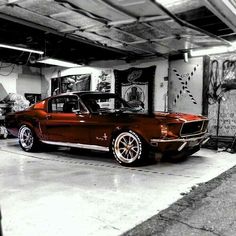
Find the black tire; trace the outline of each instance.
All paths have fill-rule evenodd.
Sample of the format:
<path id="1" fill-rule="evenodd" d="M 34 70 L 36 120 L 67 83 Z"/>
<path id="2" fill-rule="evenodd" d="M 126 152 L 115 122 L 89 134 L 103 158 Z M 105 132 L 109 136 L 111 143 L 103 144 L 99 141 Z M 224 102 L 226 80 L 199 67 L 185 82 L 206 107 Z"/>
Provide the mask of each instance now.
<path id="1" fill-rule="evenodd" d="M 138 135 L 132 131 L 123 131 L 113 138 L 112 143 L 112 149 L 113 155 L 119 164 L 126 166 L 134 166 L 140 164 L 144 157 L 145 151 L 145 145 L 144 143 Z"/>
<path id="2" fill-rule="evenodd" d="M 31 128 L 26 125 L 22 125 L 20 128 L 18 133 L 19 143 L 22 149 L 27 152 L 32 152 L 37 150 L 39 146 L 39 141 L 34 132 Z"/>

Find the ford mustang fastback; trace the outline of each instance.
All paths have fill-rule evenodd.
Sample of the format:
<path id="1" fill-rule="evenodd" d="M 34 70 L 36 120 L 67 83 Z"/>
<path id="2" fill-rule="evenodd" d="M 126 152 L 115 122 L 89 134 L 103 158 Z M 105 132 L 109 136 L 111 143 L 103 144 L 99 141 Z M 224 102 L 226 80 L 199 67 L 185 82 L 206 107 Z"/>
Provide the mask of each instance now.
<path id="1" fill-rule="evenodd" d="M 158 153 L 164 156 L 185 156 L 190 155 L 199 150 L 200 146 L 207 140 L 207 130 L 208 120 L 205 116 L 189 114 L 160 112 L 150 113 L 143 113 L 141 108 L 134 107 L 121 98 L 116 94 L 111 93 L 93 92 L 72 92 L 49 97 L 31 106 L 25 110 L 8 114 L 6 118 L 6 127 L 11 134 L 18 137 L 21 148 L 27 152 L 39 149 L 45 144 L 82 148 L 103 151 L 110 151 L 114 157 L 120 164 L 128 166 L 135 165 L 147 158 L 150 152 Z"/>

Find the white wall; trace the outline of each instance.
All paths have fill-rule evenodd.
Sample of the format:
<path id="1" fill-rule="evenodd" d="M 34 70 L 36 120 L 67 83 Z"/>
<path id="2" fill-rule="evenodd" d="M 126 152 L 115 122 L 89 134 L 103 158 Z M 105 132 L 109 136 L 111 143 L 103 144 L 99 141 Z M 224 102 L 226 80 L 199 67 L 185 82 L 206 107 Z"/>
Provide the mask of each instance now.
<path id="1" fill-rule="evenodd" d="M 20 74 L 19 73 L 18 78 L 16 81 L 16 93 L 19 94 L 23 95 L 26 93 L 30 93 L 41 94 L 41 79 L 39 76 L 39 75 Z"/>
<path id="2" fill-rule="evenodd" d="M 156 66 L 155 76 L 154 83 L 154 111 L 164 111 L 165 109 L 165 101 L 167 93 L 168 82 L 164 81 L 164 77 L 168 77 L 168 60 L 164 59 L 160 59 L 158 60 L 146 62 L 142 61 L 119 66 L 117 66 L 113 69 L 125 70 L 131 67 L 143 68 L 151 66 Z"/>
<path id="3" fill-rule="evenodd" d="M 1 64 L 0 73 L 0 82 L 3 86 L 7 93 L 16 93 L 16 81 L 18 78 L 18 74 L 21 73 L 21 67 L 17 66 L 13 64 L 7 64 L 3 63 Z"/>
<path id="4" fill-rule="evenodd" d="M 34 93 L 41 94 L 42 92 L 42 83 L 41 79 L 40 70 L 37 68 L 23 66 L 19 66 L 12 64 L 7 64 L 3 63 L 1 64 L 0 73 L 0 82 L 2 85 L 4 90 L 8 93 L 15 93 L 23 95 L 26 93 Z"/>
<path id="5" fill-rule="evenodd" d="M 183 59 L 170 62 L 169 88 L 168 94 L 169 100 L 169 110 L 177 112 L 182 112 L 198 114 L 202 114 L 202 100 L 203 78 L 203 60 L 202 56 L 197 58 L 192 58 L 186 63 Z"/>
<path id="6" fill-rule="evenodd" d="M 91 89 L 93 92 L 96 88 L 98 77 L 101 73 L 102 70 L 111 70 L 111 92 L 114 92 L 115 82 L 114 74 L 112 69 L 124 70 L 133 67 L 143 68 L 155 65 L 156 66 L 156 70 L 154 82 L 154 111 L 164 111 L 165 107 L 165 98 L 166 98 L 168 82 L 164 81 L 164 77 L 168 77 L 168 60 L 166 59 L 155 60 L 147 61 L 138 61 L 134 63 L 123 63 L 122 65 L 120 61 L 105 62 L 98 64 L 94 64 L 94 67 L 81 67 L 77 68 L 63 69 L 56 67 L 46 68 L 42 71 L 45 77 L 49 84 L 49 89 L 48 96 L 50 96 L 51 86 L 50 79 L 61 76 L 80 74 L 91 74 Z"/>
<path id="7" fill-rule="evenodd" d="M 86 67 L 82 67 L 65 69 L 57 67 L 51 67 L 49 68 L 45 68 L 43 71 L 43 73 L 45 77 L 45 79 L 49 81 L 49 88 L 48 95 L 50 95 L 51 88 L 51 84 L 50 82 L 51 78 L 61 77 L 69 75 L 84 74 L 91 74 L 91 85 L 90 90 L 93 91 L 96 89 L 96 83 L 99 75 L 104 68 Z M 114 87 L 113 85 L 112 87 Z"/>

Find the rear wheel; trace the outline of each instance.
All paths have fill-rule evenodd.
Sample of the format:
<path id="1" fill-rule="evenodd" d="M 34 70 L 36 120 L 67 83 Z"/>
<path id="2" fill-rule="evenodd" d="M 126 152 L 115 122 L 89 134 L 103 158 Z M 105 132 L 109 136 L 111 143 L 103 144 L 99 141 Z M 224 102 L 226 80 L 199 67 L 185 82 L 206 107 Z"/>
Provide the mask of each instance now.
<path id="1" fill-rule="evenodd" d="M 143 159 L 144 153 L 144 144 L 141 140 L 137 134 L 131 131 L 124 131 L 126 132 L 122 132 L 115 137 L 112 142 L 112 148 L 113 154 L 116 160 L 121 164 L 127 166 L 132 166 L 137 164 Z"/>
<path id="2" fill-rule="evenodd" d="M 38 140 L 32 129 L 25 125 L 23 125 L 19 130 L 18 136 L 19 140 L 19 143 L 21 147 L 24 151 L 30 152 L 31 151 L 35 151 L 37 149 L 39 142 L 38 144 Z"/>

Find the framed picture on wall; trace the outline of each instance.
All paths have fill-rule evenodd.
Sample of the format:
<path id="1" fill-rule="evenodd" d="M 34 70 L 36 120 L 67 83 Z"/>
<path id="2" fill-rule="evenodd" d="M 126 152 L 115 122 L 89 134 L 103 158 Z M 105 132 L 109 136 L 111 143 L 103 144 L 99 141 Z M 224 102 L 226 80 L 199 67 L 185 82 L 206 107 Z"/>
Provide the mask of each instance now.
<path id="1" fill-rule="evenodd" d="M 60 77 L 51 79 L 51 95 L 55 95 L 67 92 L 76 91 L 88 91 L 90 90 L 91 74 L 79 74 L 77 75 L 73 75 Z"/>
<path id="2" fill-rule="evenodd" d="M 96 88 L 96 91 L 106 92 L 110 92 L 111 90 L 111 70 L 102 70 L 99 76 L 98 77 Z"/>
<path id="3" fill-rule="evenodd" d="M 152 67 L 142 68 L 131 68 L 127 70 L 114 70 L 115 80 L 115 92 L 122 96 L 130 105 L 136 107 L 140 106 L 147 112 L 151 112 L 153 109 L 153 88 L 155 73 L 156 66 L 150 66 Z"/>

